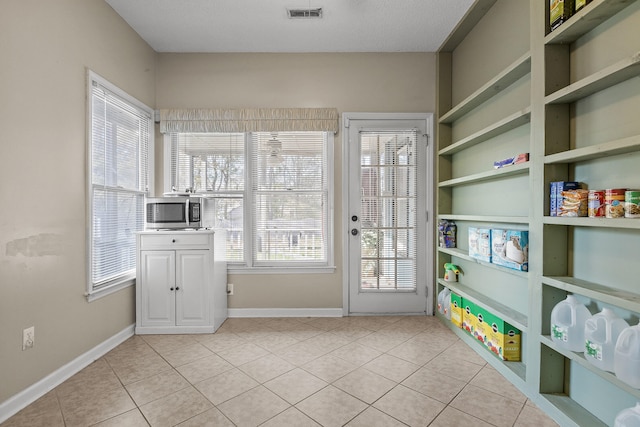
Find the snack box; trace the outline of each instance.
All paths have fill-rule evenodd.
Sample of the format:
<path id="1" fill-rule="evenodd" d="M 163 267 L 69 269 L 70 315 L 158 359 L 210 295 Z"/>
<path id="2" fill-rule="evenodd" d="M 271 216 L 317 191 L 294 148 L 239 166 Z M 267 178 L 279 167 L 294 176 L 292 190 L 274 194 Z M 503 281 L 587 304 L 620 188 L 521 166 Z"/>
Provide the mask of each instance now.
<path id="1" fill-rule="evenodd" d="M 451 301 L 451 311 L 450 309 L 451 317 L 451 322 L 455 325 L 460 328 L 462 327 L 462 308 L 463 300 L 461 296 L 452 291 L 450 295 Z"/>
<path id="2" fill-rule="evenodd" d="M 491 246 L 492 250 L 491 263 L 521 271 L 528 271 L 528 252 L 529 248 L 528 231 L 496 229 L 491 229 Z"/>
<path id="3" fill-rule="evenodd" d="M 481 308 L 478 309 L 483 316 L 485 337 L 484 343 L 486 347 L 498 357 L 505 361 L 521 361 L 521 331 L 492 313 Z"/>
<path id="4" fill-rule="evenodd" d="M 582 183 L 573 181 L 559 181 L 555 182 L 550 182 L 550 216 L 558 216 L 559 209 L 562 203 L 563 199 L 562 192 L 564 191 L 580 189 Z"/>
<path id="5" fill-rule="evenodd" d="M 487 262 L 491 262 L 491 229 L 481 228 L 469 227 L 468 231 L 469 243 L 469 256 Z"/>

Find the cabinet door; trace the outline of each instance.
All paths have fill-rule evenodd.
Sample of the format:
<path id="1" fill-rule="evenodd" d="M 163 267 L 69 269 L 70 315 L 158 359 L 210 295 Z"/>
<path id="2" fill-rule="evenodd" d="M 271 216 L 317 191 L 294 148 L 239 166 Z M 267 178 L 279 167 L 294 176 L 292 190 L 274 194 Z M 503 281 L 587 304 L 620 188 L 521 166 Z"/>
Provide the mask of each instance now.
<path id="1" fill-rule="evenodd" d="M 146 326 L 171 326 L 175 325 L 175 314 L 175 251 L 141 251 L 141 261 L 142 263 L 140 283 L 141 301 L 141 325 Z"/>
<path id="2" fill-rule="evenodd" d="M 209 259 L 210 252 L 207 250 L 183 250 L 177 251 L 176 278 L 176 326 L 190 326 L 207 325 L 209 322 L 209 270 L 210 266 Z"/>

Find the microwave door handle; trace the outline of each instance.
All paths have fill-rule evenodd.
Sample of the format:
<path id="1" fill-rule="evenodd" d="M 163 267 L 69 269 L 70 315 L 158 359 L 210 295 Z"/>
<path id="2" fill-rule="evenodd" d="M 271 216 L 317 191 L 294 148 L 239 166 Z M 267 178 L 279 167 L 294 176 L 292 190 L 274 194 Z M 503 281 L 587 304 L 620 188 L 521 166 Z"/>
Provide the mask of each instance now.
<path id="1" fill-rule="evenodd" d="M 186 224 L 188 228 L 190 224 L 189 217 L 189 206 L 190 202 L 189 198 L 186 199 L 185 208 L 185 212 Z"/>

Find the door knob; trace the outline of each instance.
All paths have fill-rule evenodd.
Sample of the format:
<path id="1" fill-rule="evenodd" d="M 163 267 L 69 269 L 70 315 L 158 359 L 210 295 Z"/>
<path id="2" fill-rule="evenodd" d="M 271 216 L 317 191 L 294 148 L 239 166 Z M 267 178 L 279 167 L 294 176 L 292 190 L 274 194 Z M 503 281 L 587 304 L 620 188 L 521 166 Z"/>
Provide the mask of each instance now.
<path id="1" fill-rule="evenodd" d="M 358 235 L 358 229 L 355 228 L 351 230 L 351 234 L 354 236 Z"/>

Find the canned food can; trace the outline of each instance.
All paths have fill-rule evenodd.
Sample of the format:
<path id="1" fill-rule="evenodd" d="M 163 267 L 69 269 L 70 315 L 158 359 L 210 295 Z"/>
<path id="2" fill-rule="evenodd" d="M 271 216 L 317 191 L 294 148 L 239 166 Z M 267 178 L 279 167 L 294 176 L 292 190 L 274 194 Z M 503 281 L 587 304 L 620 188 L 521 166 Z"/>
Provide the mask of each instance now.
<path id="1" fill-rule="evenodd" d="M 630 190 L 625 192 L 625 218 L 640 218 L 640 191 L 636 190 Z"/>
<path id="2" fill-rule="evenodd" d="M 605 217 L 605 190 L 590 190 L 588 196 L 588 217 Z"/>
<path id="3" fill-rule="evenodd" d="M 625 214 L 624 210 L 625 196 L 626 189 L 606 189 L 605 192 L 605 214 L 606 218 L 624 218 Z"/>

